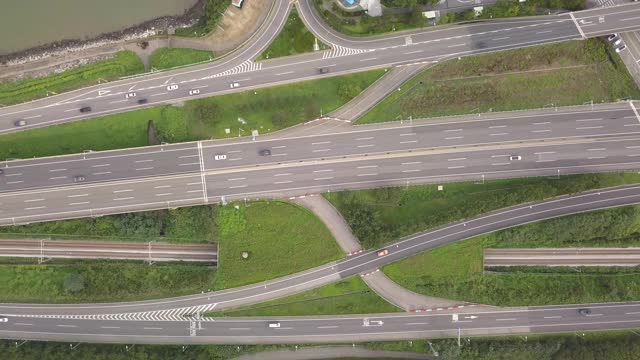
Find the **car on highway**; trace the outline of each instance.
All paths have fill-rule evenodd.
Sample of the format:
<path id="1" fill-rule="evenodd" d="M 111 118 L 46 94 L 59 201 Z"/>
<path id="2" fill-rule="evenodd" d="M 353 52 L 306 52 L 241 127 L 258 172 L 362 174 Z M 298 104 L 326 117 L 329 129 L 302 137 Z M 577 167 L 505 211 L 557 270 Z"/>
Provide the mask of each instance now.
<path id="1" fill-rule="evenodd" d="M 271 154 L 271 150 L 269 149 L 263 149 L 259 151 L 259 155 L 262 156 L 270 156 Z"/>
<path id="2" fill-rule="evenodd" d="M 190 90 L 189 91 L 189 95 L 195 95 L 200 94 L 200 90 L 198 89 L 192 89 Z"/>
<path id="3" fill-rule="evenodd" d="M 518 155 L 511 155 L 509 158 L 510 161 L 517 161 L 522 159 L 522 156 Z"/>
<path id="4" fill-rule="evenodd" d="M 2 169 L 0 169 L 0 175 L 3 175 L 4 174 L 4 170 Z"/>
<path id="5" fill-rule="evenodd" d="M 382 249 L 377 252 L 377 256 L 380 257 L 385 256 L 389 254 L 389 250 L 387 249 Z"/>
<path id="6" fill-rule="evenodd" d="M 223 154 L 219 154 L 214 156 L 214 160 L 225 160 L 227 157 L 227 155 Z"/>
<path id="7" fill-rule="evenodd" d="M 229 86 L 231 89 L 236 88 L 237 88 L 241 85 L 237 82 L 232 82 L 234 83 L 230 83 Z"/>
<path id="8" fill-rule="evenodd" d="M 618 38 L 618 34 L 616 33 L 615 33 L 611 35 L 606 39 L 611 42 L 612 41 L 613 41 Z"/>
<path id="9" fill-rule="evenodd" d="M 21 127 L 27 125 L 27 124 L 26 120 L 21 119 L 19 120 L 14 121 L 14 126 L 19 127 Z"/>
<path id="10" fill-rule="evenodd" d="M 587 316 L 591 314 L 591 310 L 587 308 L 582 308 L 577 310 L 580 315 Z"/>
<path id="11" fill-rule="evenodd" d="M 86 181 L 86 177 L 83 175 L 75 175 L 73 178 L 73 182 L 76 183 L 82 182 Z"/>
<path id="12" fill-rule="evenodd" d="M 8 322 L 8 318 L 3 316 L 1 317 L 0 318 L 0 322 Z"/>
<path id="13" fill-rule="evenodd" d="M 138 99 L 137 102 L 139 104 L 146 104 L 148 101 L 148 99 L 144 98 L 140 98 L 142 99 Z"/>
<path id="14" fill-rule="evenodd" d="M 177 84 L 173 84 L 166 87 L 168 88 L 165 88 L 169 91 L 170 91 L 178 89 L 178 85 Z"/>
<path id="15" fill-rule="evenodd" d="M 626 45 L 623 44 L 623 45 L 616 48 L 616 52 L 619 53 L 627 48 Z"/>
<path id="16" fill-rule="evenodd" d="M 90 112 L 93 109 L 89 106 L 85 106 L 83 107 L 82 107 L 78 110 L 82 113 Z"/>
<path id="17" fill-rule="evenodd" d="M 619 39 L 614 39 L 613 44 L 615 46 L 617 46 L 621 44 L 622 43 L 622 39 L 618 38 Z"/>
<path id="18" fill-rule="evenodd" d="M 130 92 L 126 94 L 125 97 L 127 99 L 132 98 L 137 96 L 138 95 L 134 92 Z"/>
<path id="19" fill-rule="evenodd" d="M 325 74 L 329 72 L 329 68 L 325 67 L 321 68 L 319 68 L 319 72 L 322 74 Z"/>
<path id="20" fill-rule="evenodd" d="M 271 328 L 280 328 L 281 326 L 280 322 L 276 321 L 269 321 L 268 323 L 268 327 Z"/>

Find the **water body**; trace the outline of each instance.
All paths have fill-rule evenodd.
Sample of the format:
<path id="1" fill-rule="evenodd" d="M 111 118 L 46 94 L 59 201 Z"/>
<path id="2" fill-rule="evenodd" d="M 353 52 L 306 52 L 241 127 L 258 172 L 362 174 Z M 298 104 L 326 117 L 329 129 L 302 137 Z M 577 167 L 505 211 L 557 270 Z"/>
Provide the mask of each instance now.
<path id="1" fill-rule="evenodd" d="M 180 15 L 193 6 L 198 0 L 17 0 L 0 0 L 0 55 L 11 53 L 65 39 L 85 39 L 97 36 L 101 34 L 120 30 L 163 16 Z"/>

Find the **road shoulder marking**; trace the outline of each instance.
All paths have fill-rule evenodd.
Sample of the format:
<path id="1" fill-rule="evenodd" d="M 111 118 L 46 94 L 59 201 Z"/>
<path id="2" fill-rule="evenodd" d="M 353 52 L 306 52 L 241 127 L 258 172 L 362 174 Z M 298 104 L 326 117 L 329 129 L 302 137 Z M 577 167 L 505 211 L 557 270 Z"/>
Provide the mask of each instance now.
<path id="1" fill-rule="evenodd" d="M 586 37 L 584 33 L 578 23 L 573 13 L 574 12 L 570 12 L 569 14 L 572 20 L 576 26 L 580 34 L 583 39 L 586 39 Z"/>
<path id="2" fill-rule="evenodd" d="M 206 184 L 206 176 L 204 166 L 204 161 L 202 147 L 202 142 L 198 140 L 197 146 L 198 144 L 198 153 L 200 165 L 201 178 L 202 184 L 203 190 L 202 188 L 204 200 L 204 204 L 208 204 L 208 198 Z"/>
<path id="3" fill-rule="evenodd" d="M 639 123 L 640 121 L 640 115 L 637 110 L 633 104 L 633 101 L 629 101 L 629 103 L 635 115 L 638 120 Z"/>

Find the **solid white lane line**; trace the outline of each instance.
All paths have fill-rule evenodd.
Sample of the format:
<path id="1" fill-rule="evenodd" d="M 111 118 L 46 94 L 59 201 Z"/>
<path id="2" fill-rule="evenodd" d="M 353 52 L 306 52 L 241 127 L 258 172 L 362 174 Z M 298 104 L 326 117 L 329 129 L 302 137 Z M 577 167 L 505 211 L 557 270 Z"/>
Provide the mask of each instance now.
<path id="1" fill-rule="evenodd" d="M 155 167 L 146 167 L 144 168 L 137 168 L 134 170 L 139 171 L 150 170 L 154 168 Z"/>
<path id="2" fill-rule="evenodd" d="M 418 169 L 414 169 L 410 170 L 403 170 L 402 173 L 418 172 L 421 170 Z"/>
<path id="3" fill-rule="evenodd" d="M 495 134 L 490 134 L 490 136 L 501 136 L 508 135 L 508 133 L 493 133 Z"/>
<path id="4" fill-rule="evenodd" d="M 490 39 L 493 41 L 498 41 L 503 40 L 510 39 L 510 37 L 500 37 L 502 38 L 498 38 Z"/>
<path id="5" fill-rule="evenodd" d="M 7 182 L 7 184 L 13 184 L 22 183 L 25 181 L 13 181 L 11 182 Z"/>
<path id="6" fill-rule="evenodd" d="M 229 187 L 231 189 L 240 188 L 244 188 L 248 186 L 246 185 L 241 185 L 237 186 L 233 186 Z"/>
<path id="7" fill-rule="evenodd" d="M 417 134 L 415 133 L 402 133 L 404 134 L 400 134 L 400 136 L 413 136 Z"/>
<path id="8" fill-rule="evenodd" d="M 546 31 L 541 31 L 535 33 L 538 34 L 550 33 L 553 31 L 551 30 L 544 30 Z"/>
<path id="9" fill-rule="evenodd" d="M 562 318 L 562 316 L 545 316 L 544 319 L 549 319 Z"/>
<path id="10" fill-rule="evenodd" d="M 134 162 L 137 163 L 141 163 L 148 162 L 152 162 L 155 160 L 149 159 L 147 160 L 138 160 Z"/>
<path id="11" fill-rule="evenodd" d="M 174 194 L 172 193 L 163 193 L 159 194 L 154 195 L 156 196 L 169 196 Z"/>
<path id="12" fill-rule="evenodd" d="M 332 169 L 324 169 L 322 170 L 314 170 L 313 173 L 329 172 L 331 172 L 334 170 Z"/>
<path id="13" fill-rule="evenodd" d="M 91 202 L 87 201 L 85 202 L 79 202 L 71 203 L 67 204 L 70 206 L 83 205 L 88 204 Z"/>
<path id="14" fill-rule="evenodd" d="M 463 43 L 461 44 L 449 45 L 448 48 L 450 48 L 464 46 L 467 44 Z"/>
<path id="15" fill-rule="evenodd" d="M 544 125 L 551 124 L 551 122 L 538 122 L 536 123 L 531 124 L 533 125 Z"/>
<path id="16" fill-rule="evenodd" d="M 456 169 L 463 168 L 466 166 L 452 166 L 448 167 L 448 169 Z"/>
<path id="17" fill-rule="evenodd" d="M 640 312 L 628 312 L 624 314 L 631 315 L 640 314 Z"/>
<path id="18" fill-rule="evenodd" d="M 550 132 L 553 130 L 546 129 L 544 130 L 534 130 L 531 132 L 535 133 Z"/>
<path id="19" fill-rule="evenodd" d="M 283 173 L 279 174 L 275 174 L 274 176 L 276 177 L 281 176 L 289 176 L 293 174 L 291 173 Z"/>
<path id="20" fill-rule="evenodd" d="M 406 55 L 418 53 L 425 51 L 423 50 L 414 50 L 416 51 L 405 52 L 404 54 Z"/>
<path id="21" fill-rule="evenodd" d="M 187 166 L 200 165 L 200 162 L 193 162 L 191 163 L 187 163 L 179 164 L 179 166 Z"/>
<path id="22" fill-rule="evenodd" d="M 489 126 L 489 129 L 498 128 L 504 128 L 508 126 L 504 125 L 496 125 L 494 126 Z"/>
<path id="23" fill-rule="evenodd" d="M 79 108 L 74 108 L 72 109 L 64 110 L 64 112 L 77 111 L 79 111 Z"/>
<path id="24" fill-rule="evenodd" d="M 92 175 L 102 175 L 109 174 L 113 173 L 110 171 L 106 171 L 108 172 L 102 172 L 92 173 Z"/>
<path id="25" fill-rule="evenodd" d="M 282 153 L 280 154 L 272 154 L 273 157 L 280 156 L 285 156 L 289 154 L 287 153 Z"/>
<path id="26" fill-rule="evenodd" d="M 324 177 L 320 178 L 314 178 L 315 181 L 328 180 L 335 178 L 333 177 Z"/>
<path id="27" fill-rule="evenodd" d="M 25 203 L 34 202 L 44 201 L 46 199 L 42 198 L 38 198 L 40 199 L 34 199 L 24 200 Z"/>
<path id="28" fill-rule="evenodd" d="M 35 207 L 25 208 L 25 210 L 34 210 L 46 208 L 45 206 L 38 206 L 40 207 Z"/>
<path id="29" fill-rule="evenodd" d="M 467 160 L 467 158 L 455 158 L 451 159 L 448 159 L 448 161 L 456 161 Z"/>
<path id="30" fill-rule="evenodd" d="M 590 149 L 585 150 L 587 151 L 603 151 L 607 149 L 605 148 L 594 148 Z"/>
<path id="31" fill-rule="evenodd" d="M 550 154 L 554 154 L 557 152 L 549 151 L 545 151 L 543 152 L 539 152 L 533 153 L 536 155 Z"/>
<path id="32" fill-rule="evenodd" d="M 61 176 L 57 177 L 52 177 L 48 179 L 53 180 L 63 179 L 67 178 L 67 176 Z"/>
<path id="33" fill-rule="evenodd" d="M 426 325 L 429 323 L 427 322 L 414 322 L 410 323 L 405 324 L 407 325 Z"/>
<path id="34" fill-rule="evenodd" d="M 285 75 L 294 73 L 294 71 L 287 71 L 289 72 L 285 72 L 274 74 L 277 76 Z"/>
<path id="35" fill-rule="evenodd" d="M 324 152 L 332 150 L 330 149 L 319 149 L 315 150 L 312 150 L 312 152 Z"/>
<path id="36" fill-rule="evenodd" d="M 409 162 L 401 163 L 401 165 L 410 165 L 419 164 L 422 162 L 418 161 L 413 161 L 415 162 Z"/>
<path id="37" fill-rule="evenodd" d="M 195 157 L 199 157 L 199 155 L 183 155 L 185 156 L 180 156 L 177 158 L 188 158 Z"/>
<path id="38" fill-rule="evenodd" d="M 187 183 L 188 186 L 201 185 L 201 182 L 194 182 L 192 183 Z"/>
<path id="39" fill-rule="evenodd" d="M 601 121 L 604 119 L 602 118 L 594 118 L 592 119 L 579 119 L 575 121 L 578 122 L 586 122 L 597 121 Z"/>
<path id="40" fill-rule="evenodd" d="M 106 329 L 120 329 L 120 327 L 116 326 L 101 326 L 101 328 Z"/>
<path id="41" fill-rule="evenodd" d="M 228 153 L 240 153 L 243 151 L 241 150 L 230 150 L 232 151 L 228 151 Z"/>
<path id="42" fill-rule="evenodd" d="M 492 163 L 494 164 L 490 164 L 493 166 L 509 165 L 511 163 Z"/>
<path id="43" fill-rule="evenodd" d="M 590 160 L 597 159 L 603 159 L 607 157 L 605 156 L 597 156 L 593 157 L 588 157 L 586 158 Z"/>
<path id="44" fill-rule="evenodd" d="M 24 119 L 30 119 L 42 117 L 42 115 L 33 115 L 35 116 L 24 117 Z"/>
<path id="45" fill-rule="evenodd" d="M 161 330 L 164 328 L 156 327 L 145 327 L 142 329 L 147 330 Z"/>
<path id="46" fill-rule="evenodd" d="M 596 129 L 602 128 L 604 126 L 593 126 L 591 127 L 578 127 L 575 129 L 579 130 Z"/>
<path id="47" fill-rule="evenodd" d="M 170 185 L 164 185 L 160 186 L 155 186 L 154 189 L 169 188 L 172 186 Z"/>
<path id="48" fill-rule="evenodd" d="M 376 173 L 368 173 L 364 174 L 358 174 L 357 176 L 361 177 L 362 176 L 374 176 L 379 174 Z"/>
<path id="49" fill-rule="evenodd" d="M 226 180 L 231 181 L 235 181 L 242 180 L 246 180 L 246 178 L 244 177 L 240 178 L 231 178 Z"/>
<path id="50" fill-rule="evenodd" d="M 34 324 L 28 323 L 14 323 L 14 325 L 21 326 L 31 326 Z"/>
<path id="51" fill-rule="evenodd" d="M 448 130 L 443 131 L 445 132 L 459 132 L 464 130 L 462 129 L 450 129 Z"/>
<path id="52" fill-rule="evenodd" d="M 49 170 L 49 172 L 54 172 L 65 171 L 68 169 L 53 169 Z"/>
<path id="53" fill-rule="evenodd" d="M 416 143 L 419 141 L 416 140 L 412 140 L 408 141 L 401 141 L 400 144 Z"/>
<path id="54" fill-rule="evenodd" d="M 90 167 L 106 167 L 112 165 L 110 164 L 101 164 L 97 165 L 93 165 Z"/>
<path id="55" fill-rule="evenodd" d="M 294 181 L 277 181 L 279 182 L 274 182 L 274 184 L 278 185 L 280 184 L 284 184 L 291 183 Z"/>
<path id="56" fill-rule="evenodd" d="M 311 143 L 311 145 L 315 145 L 328 144 L 332 142 L 330 141 L 324 141 L 320 142 L 317 142 Z"/>
<path id="57" fill-rule="evenodd" d="M 83 197 L 90 195 L 88 194 L 78 194 L 76 195 L 69 195 L 66 197 L 70 198 Z"/>
<path id="58" fill-rule="evenodd" d="M 121 190 L 114 190 L 113 193 L 120 193 L 127 192 L 131 192 L 134 190 L 132 189 L 125 189 Z"/>
<path id="59" fill-rule="evenodd" d="M 24 174 L 22 173 L 16 173 L 14 174 L 8 174 L 4 176 L 6 177 L 19 176 Z"/>
<path id="60" fill-rule="evenodd" d="M 125 197 L 123 198 L 115 198 L 112 200 L 116 201 L 120 201 L 134 199 L 134 197 Z"/>
<path id="61" fill-rule="evenodd" d="M 204 190 L 198 189 L 196 190 L 190 190 L 186 192 L 189 193 L 201 192 Z"/>
<path id="62" fill-rule="evenodd" d="M 74 328 L 78 326 L 74 325 L 55 325 L 58 327 L 61 327 Z"/>
<path id="63" fill-rule="evenodd" d="M 272 149 L 278 149 L 285 148 L 288 146 L 283 145 L 281 146 L 273 146 Z"/>
<path id="64" fill-rule="evenodd" d="M 321 329 L 332 329 L 337 328 L 339 327 L 334 325 L 332 326 L 319 326 L 316 328 Z"/>
<path id="65" fill-rule="evenodd" d="M 357 169 L 375 168 L 379 167 L 377 166 L 379 165 L 367 165 L 365 166 L 358 166 Z"/>
<path id="66" fill-rule="evenodd" d="M 356 147 L 361 148 L 368 147 L 372 147 L 375 145 L 371 144 L 366 144 L 368 145 L 359 145 Z"/>
<path id="67" fill-rule="evenodd" d="M 458 139 L 462 139 L 465 137 L 461 136 L 457 136 L 459 137 L 448 137 L 444 139 L 447 140 L 451 140 Z"/>
<path id="68" fill-rule="evenodd" d="M 499 318 L 501 319 L 496 319 L 496 321 L 514 321 L 518 319 L 516 318 Z"/>
<path id="69" fill-rule="evenodd" d="M 370 140 L 375 138 L 373 137 L 364 137 L 362 138 L 357 138 L 356 141 Z"/>
<path id="70" fill-rule="evenodd" d="M 378 58 L 376 57 L 372 58 L 368 58 L 359 60 L 361 62 L 376 60 Z"/>

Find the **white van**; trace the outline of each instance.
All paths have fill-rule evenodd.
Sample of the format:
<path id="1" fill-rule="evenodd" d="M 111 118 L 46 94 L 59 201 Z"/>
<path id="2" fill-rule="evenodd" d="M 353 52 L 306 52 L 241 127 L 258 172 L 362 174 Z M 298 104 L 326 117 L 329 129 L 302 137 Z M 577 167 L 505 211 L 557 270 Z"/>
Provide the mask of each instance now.
<path id="1" fill-rule="evenodd" d="M 268 322 L 268 327 L 271 328 L 280 328 L 281 325 L 280 322 L 276 321 L 272 321 Z"/>

